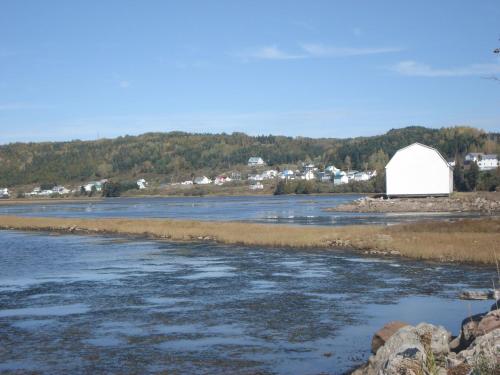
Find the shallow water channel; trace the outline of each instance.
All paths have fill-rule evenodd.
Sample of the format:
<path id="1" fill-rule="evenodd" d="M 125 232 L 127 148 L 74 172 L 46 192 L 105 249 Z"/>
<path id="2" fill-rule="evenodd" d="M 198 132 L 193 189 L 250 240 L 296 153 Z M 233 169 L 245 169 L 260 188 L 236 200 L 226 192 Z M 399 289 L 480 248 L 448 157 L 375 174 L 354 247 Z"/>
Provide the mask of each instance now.
<path id="1" fill-rule="evenodd" d="M 462 317 L 488 309 L 492 302 L 459 301 L 456 297 L 461 289 L 488 288 L 494 269 L 388 259 L 365 258 L 349 252 L 313 250 L 263 249 L 219 245 L 127 240 L 108 237 L 56 236 L 43 233 L 0 231 L 0 373 L 36 371 L 49 374 L 104 373 L 141 373 L 198 374 L 213 373 L 340 374 L 368 358 L 372 333 L 386 322 L 397 319 L 413 323 L 424 321 L 443 325 L 456 334 Z"/>
<path id="2" fill-rule="evenodd" d="M 324 210 L 359 198 L 363 195 L 343 194 L 333 195 L 298 195 L 276 196 L 232 196 L 184 197 L 108 198 L 101 201 L 77 202 L 59 202 L 48 200 L 47 203 L 33 204 L 0 205 L 0 214 L 9 215 L 55 217 L 95 218 L 114 217 L 139 218 L 172 218 L 179 219 L 219 221 L 244 221 L 270 224 L 315 225 L 390 224 L 428 219 L 450 219 L 466 217 L 477 217 L 478 213 L 469 213 L 465 212 L 457 213 L 444 212 L 436 213 L 371 213 L 337 212 L 326 211 Z"/>

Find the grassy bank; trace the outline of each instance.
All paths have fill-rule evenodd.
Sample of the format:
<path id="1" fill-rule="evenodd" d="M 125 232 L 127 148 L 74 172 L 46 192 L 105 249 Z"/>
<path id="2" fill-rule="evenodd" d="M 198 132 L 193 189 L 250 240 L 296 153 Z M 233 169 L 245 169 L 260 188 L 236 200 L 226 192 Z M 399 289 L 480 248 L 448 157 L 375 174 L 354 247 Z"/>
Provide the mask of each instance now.
<path id="1" fill-rule="evenodd" d="M 137 236 L 178 241 L 216 241 L 220 243 L 272 247 L 315 248 L 350 248 L 363 251 L 374 250 L 381 252 L 396 251 L 406 257 L 431 260 L 467 262 L 494 264 L 495 260 L 494 254 L 500 255 L 500 219 L 496 218 L 472 219 L 449 222 L 440 221 L 390 226 L 366 226 L 362 225 L 341 227 L 316 227 L 273 225 L 234 222 L 212 222 L 156 219 L 82 219 L 60 218 L 28 218 L 12 216 L 0 216 L 0 229 L 35 230 L 85 234 L 105 234 Z"/>

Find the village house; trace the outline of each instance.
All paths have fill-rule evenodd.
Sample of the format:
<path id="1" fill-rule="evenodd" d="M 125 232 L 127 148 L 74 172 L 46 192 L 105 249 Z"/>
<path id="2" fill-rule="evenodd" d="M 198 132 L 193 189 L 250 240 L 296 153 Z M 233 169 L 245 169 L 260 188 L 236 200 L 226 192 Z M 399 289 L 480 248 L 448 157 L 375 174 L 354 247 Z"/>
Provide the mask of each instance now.
<path id="1" fill-rule="evenodd" d="M 465 163 L 467 164 L 473 162 L 477 164 L 478 168 L 482 171 L 492 170 L 499 167 L 498 155 L 494 154 L 474 153 L 468 153 L 465 157 Z"/>
<path id="2" fill-rule="evenodd" d="M 453 170 L 437 149 L 419 143 L 415 143 L 397 151 L 386 166 L 386 194 L 389 196 L 437 196 L 448 195 L 453 192 Z"/>
<path id="3" fill-rule="evenodd" d="M 254 184 L 252 184 L 249 186 L 250 190 L 262 190 L 264 187 L 262 183 L 258 182 Z"/>
<path id="4" fill-rule="evenodd" d="M 333 175 L 331 173 L 324 171 L 326 172 L 318 172 L 317 177 L 318 175 L 318 180 L 322 182 L 331 182 L 332 180 Z"/>
<path id="5" fill-rule="evenodd" d="M 367 181 L 371 179 L 372 178 L 372 174 L 369 172 L 359 172 L 355 173 L 353 178 L 355 182 L 356 181 Z"/>
<path id="6" fill-rule="evenodd" d="M 224 175 L 218 175 L 214 180 L 214 184 L 217 185 L 223 185 L 224 183 L 232 181 L 231 178 L 228 177 Z"/>
<path id="7" fill-rule="evenodd" d="M 312 180 L 314 180 L 316 177 L 313 170 L 311 169 L 309 170 L 307 170 L 301 177 L 301 179 L 309 181 Z"/>
<path id="8" fill-rule="evenodd" d="M 254 167 L 257 166 L 264 166 L 265 164 L 264 160 L 260 157 L 250 157 L 248 161 L 248 166 Z"/>
<path id="9" fill-rule="evenodd" d="M 262 175 L 260 174 L 251 174 L 253 175 L 248 175 L 248 178 L 246 178 L 250 181 L 263 181 L 264 179 Z"/>
<path id="10" fill-rule="evenodd" d="M 292 170 L 286 169 L 284 170 L 278 174 L 278 177 L 281 179 L 290 179 L 290 180 L 295 178 L 295 174 Z"/>
<path id="11" fill-rule="evenodd" d="M 325 172 L 329 173 L 333 175 L 338 171 L 340 170 L 336 168 L 336 167 L 332 165 L 333 166 L 328 166 L 325 168 Z"/>
<path id="12" fill-rule="evenodd" d="M 264 178 L 262 179 L 273 179 L 277 177 L 278 173 L 278 171 L 274 170 L 266 170 L 260 175 Z"/>
<path id="13" fill-rule="evenodd" d="M 316 168 L 314 164 L 310 163 L 305 165 L 304 166 L 304 172 L 314 171 L 318 169 L 319 168 Z"/>
<path id="14" fill-rule="evenodd" d="M 8 188 L 0 188 L 0 198 L 2 199 L 9 198 L 10 196 L 10 194 Z"/>
<path id="15" fill-rule="evenodd" d="M 477 162 L 483 154 L 481 153 L 467 153 L 465 157 L 465 161 L 466 163 L 471 162 Z"/>
<path id="16" fill-rule="evenodd" d="M 143 178 L 138 180 L 137 180 L 136 184 L 137 184 L 139 190 L 141 190 L 146 189 L 148 184 L 146 180 Z"/>
<path id="17" fill-rule="evenodd" d="M 63 186 L 54 186 L 52 189 L 51 194 L 55 194 L 64 195 L 71 193 L 69 192 L 71 191 Z"/>
<path id="18" fill-rule="evenodd" d="M 478 167 L 482 171 L 492 170 L 498 168 L 499 166 L 498 158 L 496 154 L 484 154 L 477 163 Z"/>
<path id="19" fill-rule="evenodd" d="M 193 182 L 194 184 L 201 185 L 209 184 L 213 181 L 212 180 L 205 176 L 201 176 L 203 177 L 196 177 Z"/>
<path id="20" fill-rule="evenodd" d="M 340 170 L 336 172 L 334 176 L 334 185 L 338 185 L 350 183 L 346 172 Z"/>

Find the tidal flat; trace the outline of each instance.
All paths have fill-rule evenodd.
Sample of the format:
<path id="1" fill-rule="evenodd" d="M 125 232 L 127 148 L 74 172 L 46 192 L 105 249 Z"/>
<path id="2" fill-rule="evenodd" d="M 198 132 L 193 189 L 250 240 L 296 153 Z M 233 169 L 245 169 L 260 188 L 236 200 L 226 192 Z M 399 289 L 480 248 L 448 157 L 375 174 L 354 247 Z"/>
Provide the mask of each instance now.
<path id="1" fill-rule="evenodd" d="M 365 361 L 369 355 L 371 335 L 386 322 L 397 319 L 413 324 L 423 321 L 442 325 L 456 334 L 462 317 L 489 309 L 492 301 L 462 301 L 457 298 L 461 289 L 487 289 L 496 271 L 493 267 L 436 263 L 399 258 L 385 259 L 369 258 L 344 250 L 304 249 L 184 242 L 168 242 L 141 239 L 126 240 L 122 237 L 69 235 L 54 236 L 47 233 L 0 230 L 0 372 L 61 374 L 74 373 L 155 373 L 159 372 L 205 374 L 233 373 L 238 374 L 340 374 Z"/>

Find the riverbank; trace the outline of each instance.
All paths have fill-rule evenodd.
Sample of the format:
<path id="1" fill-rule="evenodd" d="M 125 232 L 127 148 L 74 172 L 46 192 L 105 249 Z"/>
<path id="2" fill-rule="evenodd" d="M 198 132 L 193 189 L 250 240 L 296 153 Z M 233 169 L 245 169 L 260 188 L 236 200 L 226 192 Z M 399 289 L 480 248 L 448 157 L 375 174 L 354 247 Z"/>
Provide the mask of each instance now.
<path id="1" fill-rule="evenodd" d="M 391 226 L 375 226 L 363 225 L 336 227 L 269 225 L 239 222 L 214 222 L 179 220 L 149 219 L 84 219 L 62 218 L 43 218 L 8 216 L 0 216 L 0 229 L 8 229 L 34 231 L 47 231 L 61 233 L 119 235 L 177 241 L 209 241 L 227 244 L 268 247 L 313 248 L 333 249 L 338 248 L 347 248 L 375 255 L 402 256 L 417 259 L 450 262 L 466 262 L 488 264 L 495 264 L 495 253 L 500 254 L 500 218 L 465 219 L 452 222 L 433 221 Z"/>
<path id="2" fill-rule="evenodd" d="M 500 374 L 500 312 L 497 302 L 492 305 L 491 310 L 472 316 L 464 317 L 459 335 L 455 337 L 444 327 L 426 323 L 421 323 L 413 327 L 403 322 L 394 321 L 387 324 L 375 334 L 372 340 L 372 355 L 366 364 L 351 373 L 354 375 L 375 375 L 383 373 L 388 375 L 411 374 L 426 374 L 430 375 L 439 374 L 459 375 L 470 374 Z M 405 372 L 400 371 L 405 368 Z"/>
<path id="3" fill-rule="evenodd" d="M 325 209 L 325 211 L 338 212 L 382 213 L 415 212 L 476 212 L 486 214 L 500 214 L 500 192 L 480 192 L 476 193 L 455 193 L 450 197 L 403 198 L 397 198 L 389 199 L 365 197 L 351 202 L 334 207 Z"/>
<path id="4" fill-rule="evenodd" d="M 20 198 L 0 199 L 0 206 L 7 205 L 13 205 L 36 204 L 49 204 L 72 203 L 85 203 L 100 202 L 105 198 L 99 197 L 92 197 L 76 198 L 72 197 L 64 198 L 53 198 L 47 197 L 49 198 Z"/>

